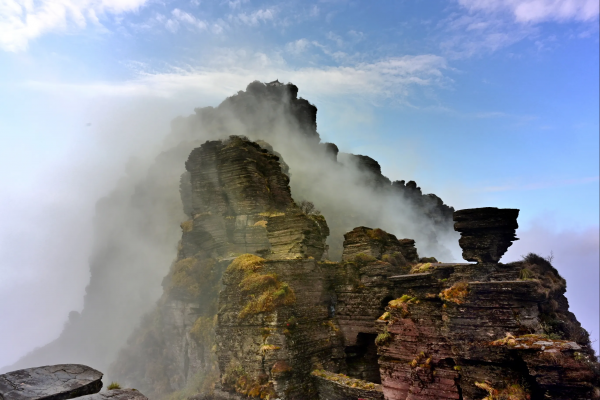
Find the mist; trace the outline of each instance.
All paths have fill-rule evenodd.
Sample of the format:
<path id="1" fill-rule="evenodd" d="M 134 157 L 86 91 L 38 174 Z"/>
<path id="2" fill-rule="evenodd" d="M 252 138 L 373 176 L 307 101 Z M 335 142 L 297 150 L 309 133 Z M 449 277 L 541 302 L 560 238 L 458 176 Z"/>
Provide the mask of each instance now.
<path id="1" fill-rule="evenodd" d="M 114 149 L 110 145 L 98 147 L 111 152 L 111 169 L 99 168 L 109 159 L 83 162 L 78 172 L 66 171 L 76 163 L 66 165 L 52 182 L 71 177 L 81 184 L 82 191 L 68 200 L 56 199 L 57 214 L 47 214 L 51 207 L 45 207 L 42 213 L 47 220 L 38 235 L 47 235 L 58 220 L 64 225 L 55 227 L 50 240 L 38 239 L 53 248 L 56 257 L 41 256 L 43 249 L 32 251 L 30 264 L 45 263 L 48 279 L 68 280 L 69 284 L 60 294 L 40 292 L 43 302 L 20 300 L 21 310 L 39 308 L 61 306 L 68 318 L 61 332 L 48 332 L 45 337 L 61 335 L 57 339 L 3 369 L 8 370 L 46 364 L 81 363 L 105 370 L 111 363 L 142 315 L 150 310 L 162 293 L 161 282 L 175 256 L 180 233 L 179 224 L 185 220 L 179 193 L 179 182 L 189 152 L 207 140 L 223 139 L 234 134 L 268 142 L 290 167 L 292 193 L 296 201 L 311 200 L 322 212 L 333 229 L 329 241 L 331 259 L 339 259 L 344 232 L 360 225 L 382 228 L 401 237 L 415 238 L 421 256 L 435 256 L 443 260 L 452 260 L 451 246 L 457 247 L 450 224 L 444 225 L 442 216 L 425 217 L 422 211 L 414 212 L 415 205 L 392 191 L 389 180 L 380 187 L 374 187 L 372 173 L 364 169 L 353 156 L 340 153 L 337 161 L 320 141 L 315 127 L 300 122 L 291 115 L 288 104 L 280 98 L 257 101 L 261 109 L 247 109 L 234 103 L 237 95 L 218 108 L 198 109 L 189 117 L 179 117 L 171 122 L 170 133 L 161 140 L 156 117 L 148 121 L 133 113 L 128 121 L 124 112 L 105 128 L 106 135 L 99 138 L 107 144 L 123 142 L 129 145 Z M 24 237 L 12 236 L 16 248 L 24 248 L 23 242 L 32 238 L 27 230 Z M 44 285 L 44 277 L 40 277 L 39 286 L 51 290 L 62 285 Z M 31 340 L 42 335 L 31 329 L 21 329 L 30 333 Z M 108 192 L 91 208 L 95 196 L 101 197 L 102 191 Z M 94 226 L 91 233 L 84 228 L 90 221 Z M 21 287 L 14 299 L 27 291 Z M 16 329 L 6 341 L 15 340 Z M 117 173 L 119 164 L 125 171 Z M 17 258 L 8 258 L 17 265 Z M 118 136 L 129 129 L 128 135 Z M 8 356 L 4 363 L 12 363 Z M 80 230 L 71 230 L 79 224 Z M 435 213 L 434 206 L 428 212 Z"/>
<path id="2" fill-rule="evenodd" d="M 161 283 L 175 257 L 177 244 L 181 234 L 179 224 L 187 219 L 181 204 L 179 185 L 185 162 L 191 150 L 208 140 L 226 139 L 230 135 L 240 135 L 267 142 L 289 167 L 291 189 L 294 201 L 309 200 L 322 212 L 331 228 L 329 257 L 334 260 L 340 258 L 343 233 L 361 225 L 383 229 L 401 238 L 414 238 L 420 256 L 434 256 L 441 262 L 461 261 L 457 235 L 445 215 L 439 212 L 437 200 L 431 197 L 419 205 L 408 195 L 384 177 L 376 174 L 342 147 L 338 155 L 320 141 L 316 127 L 308 129 L 293 116 L 287 103 L 280 98 L 235 102 L 243 95 L 238 93 L 218 107 L 198 108 L 191 115 L 174 118 L 168 126 L 168 114 L 190 105 L 189 99 L 145 119 L 140 111 L 131 118 L 116 119 L 111 126 L 104 127 L 105 132 L 113 132 L 101 137 L 107 142 L 100 146 L 108 152 L 77 173 L 67 172 L 76 162 L 68 163 L 58 174 L 79 180 L 87 195 L 74 201 L 74 205 L 57 196 L 55 215 L 47 212 L 53 208 L 45 206 L 38 214 L 43 229 L 36 233 L 44 237 L 49 250 L 38 248 L 29 256 L 38 256 L 28 263 L 48 263 L 47 275 L 38 277 L 39 288 L 48 287 L 48 293 L 41 289 L 33 299 L 23 287 L 10 292 L 25 295 L 12 297 L 20 304 L 19 310 L 27 320 L 27 309 L 63 307 L 64 329 L 46 333 L 45 340 L 57 339 L 13 363 L 24 351 L 22 347 L 0 362 L 6 370 L 56 363 L 83 363 L 103 371 L 108 368 L 144 313 L 151 310 L 162 293 Z M 15 328 L 2 342 L 15 341 L 23 331 L 33 340 L 42 336 L 36 330 Z M 53 293 L 51 289 L 60 286 L 44 279 L 68 280 L 70 285 L 60 293 Z M 24 248 L 23 243 L 31 238 L 31 230 L 25 230 L 20 240 L 17 234 L 15 248 Z M 24 261 L 16 254 L 4 255 L 14 265 Z M 155 105 L 144 110 L 144 115 L 160 108 Z M 522 240 L 523 248 L 529 249 L 530 241 Z M 63 223 L 52 230 L 52 224 L 59 220 Z M 93 232 L 84 228 L 93 224 Z M 113 143 L 125 144 L 114 149 Z M 376 160 L 377 154 L 367 154 Z M 81 230 L 70 229 L 79 225 Z"/>

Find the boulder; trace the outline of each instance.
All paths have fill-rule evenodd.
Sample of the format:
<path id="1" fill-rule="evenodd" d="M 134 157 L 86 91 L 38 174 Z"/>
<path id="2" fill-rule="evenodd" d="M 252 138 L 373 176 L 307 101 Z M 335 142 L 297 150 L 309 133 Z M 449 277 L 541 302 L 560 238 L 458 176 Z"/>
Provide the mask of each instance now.
<path id="1" fill-rule="evenodd" d="M 110 390 L 84 396 L 79 398 L 79 400 L 148 400 L 148 398 L 144 395 L 135 389 L 116 389 L 114 390 Z"/>
<path id="2" fill-rule="evenodd" d="M 73 364 L 60 364 L 58 365 L 46 366 L 13 371 L 0 376 L 0 399 L 7 400 L 59 400 L 70 399 L 99 392 L 102 387 L 102 373 L 85 365 Z"/>

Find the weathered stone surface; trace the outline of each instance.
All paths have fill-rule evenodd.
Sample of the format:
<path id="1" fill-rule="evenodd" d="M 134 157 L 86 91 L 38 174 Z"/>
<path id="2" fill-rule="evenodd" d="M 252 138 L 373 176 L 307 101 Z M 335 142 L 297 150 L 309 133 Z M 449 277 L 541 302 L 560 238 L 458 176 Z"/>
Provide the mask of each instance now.
<path id="1" fill-rule="evenodd" d="M 192 151 L 186 164 L 190 177 L 182 177 L 182 188 L 188 180 L 190 188 L 181 191 L 184 204 L 189 204 L 191 219 L 181 224 L 182 238 L 179 245 L 177 258 L 163 282 L 164 294 L 154 312 L 144 320 L 111 370 L 112 375 L 129 386 L 136 386 L 151 397 L 158 397 L 175 390 L 182 390 L 193 379 L 208 382 L 217 378 L 216 359 L 213 351 L 215 318 L 218 308 L 218 294 L 221 287 L 221 277 L 233 259 L 242 254 L 257 254 L 269 260 L 321 259 L 326 250 L 325 241 L 330 232 L 323 216 L 304 213 L 291 198 L 288 175 L 283 172 L 281 159 L 267 143 L 261 141 L 263 147 L 242 137 L 233 136 L 224 141 L 209 141 Z M 280 271 L 274 271 L 282 280 L 286 275 Z M 260 328 L 254 331 L 260 338 Z"/>
<path id="2" fill-rule="evenodd" d="M 476 261 L 481 263 L 492 262 L 498 262 L 502 256 L 511 245 L 513 241 L 518 240 L 515 235 L 515 231 L 518 227 L 517 220 L 519 209 L 501 209 L 490 207 L 484 208 L 468 209 L 455 211 L 453 218 L 455 222 L 454 226 L 455 230 L 461 233 L 459 244 L 463 250 L 463 258 L 468 261 Z"/>
<path id="3" fill-rule="evenodd" d="M 80 397 L 79 400 L 147 400 L 148 398 L 138 391 L 134 389 L 116 389 L 112 390 L 104 391 L 93 394 Z"/>
<path id="4" fill-rule="evenodd" d="M 547 266 L 534 264 L 542 262 L 534 258 L 530 261 L 506 265 L 498 264 L 433 264 L 427 273 L 392 278 L 396 300 L 388 305 L 386 319 L 379 322 L 379 333 L 387 338 L 378 348 L 383 389 L 386 399 L 482 399 L 493 389 L 498 397 L 510 389 L 521 393 L 519 398 L 547 399 L 592 399 L 598 380 L 597 369 L 587 336 L 583 335 L 578 324 L 563 307 L 568 307 L 561 288 L 555 287 L 549 297 L 550 289 L 542 282 L 553 281 L 560 287 L 561 278 Z M 572 327 L 558 333 L 550 330 L 550 325 L 543 322 L 551 316 L 563 315 Z M 547 308 L 551 302 L 555 306 L 551 312 Z"/>
<path id="5" fill-rule="evenodd" d="M 349 379 L 343 375 L 335 374 L 325 371 L 315 371 L 312 375 L 317 384 L 317 388 L 319 396 L 319 400 L 346 400 L 351 399 L 374 400 L 383 400 L 384 397 L 381 385 L 357 380 L 358 379 Z"/>
<path id="6" fill-rule="evenodd" d="M 407 261 L 404 252 L 413 260 L 416 253 L 414 246 L 414 240 L 406 239 L 399 241 L 395 236 L 380 229 L 373 229 L 365 227 L 357 227 L 344 235 L 344 250 L 342 256 L 342 261 L 349 261 L 355 258 L 358 254 L 362 254 L 380 259 L 385 256 L 395 258 L 395 262 L 399 265 L 406 265 Z"/>
<path id="7" fill-rule="evenodd" d="M 102 388 L 102 373 L 87 366 L 76 364 L 62 364 L 19 370 L 0 375 L 0 399 L 7 400 L 59 400 L 70 399 L 97 392 Z"/>

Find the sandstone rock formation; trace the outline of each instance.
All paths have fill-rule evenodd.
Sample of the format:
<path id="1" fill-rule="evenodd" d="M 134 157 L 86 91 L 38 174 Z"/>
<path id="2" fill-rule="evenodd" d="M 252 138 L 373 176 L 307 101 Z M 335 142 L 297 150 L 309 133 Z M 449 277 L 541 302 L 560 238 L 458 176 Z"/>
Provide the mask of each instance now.
<path id="1" fill-rule="evenodd" d="M 281 170 L 281 159 L 263 142 L 264 148 L 244 138 L 232 136 L 228 140 L 207 142 L 191 153 L 186 164 L 190 180 L 189 205 L 191 219 L 181 224 L 182 238 L 179 245 L 177 258 L 163 283 L 165 292 L 153 314 L 145 319 L 130 341 L 131 345 L 123 351 L 111 371 L 113 375 L 133 384 L 154 397 L 177 390 L 182 390 L 195 379 L 204 381 L 215 373 L 216 367 L 213 346 L 215 315 L 222 306 L 217 304 L 221 278 L 232 260 L 242 254 L 253 253 L 270 260 L 320 259 L 326 250 L 325 242 L 329 231 L 323 215 L 305 215 L 291 199 L 288 176 Z"/>
<path id="2" fill-rule="evenodd" d="M 317 130 L 316 107 L 300 97 L 296 86 L 277 82 L 266 83 L 254 82 L 216 107 L 197 108 L 192 115 L 175 119 L 158 155 L 150 162 L 133 159 L 128 163 L 127 170 L 112 192 L 98 202 L 96 209 L 93 244 L 90 259 L 90 282 L 87 288 L 82 312 L 72 312 L 62 334 L 57 340 L 32 352 L 5 370 L 63 362 L 77 362 L 96 366 L 103 371 L 113 361 L 144 313 L 149 312 L 162 294 L 161 281 L 168 273 L 174 249 L 180 237 L 179 223 L 193 220 L 190 173 L 185 170 L 184 163 L 191 151 L 207 141 L 225 140 L 231 135 L 245 135 L 276 157 L 283 156 L 290 167 L 280 161 L 281 171 L 291 179 L 290 186 L 296 201 L 311 200 L 326 218 L 331 234 L 328 240 L 330 259 L 341 260 L 343 234 L 356 226 L 380 227 L 417 240 L 421 251 L 442 258 L 449 252 L 442 244 L 452 235 L 452 210 L 435 196 L 422 194 L 419 190 L 406 190 L 384 177 L 375 159 L 341 153 L 334 143 L 321 143 Z M 254 228 L 246 223 L 246 229 L 236 228 L 236 234 L 258 242 L 240 246 L 241 236 L 232 241 L 238 248 L 255 246 L 265 242 L 259 226 Z M 150 343 L 161 343 L 161 335 L 145 338 Z M 277 251 L 278 244 L 269 242 L 272 250 Z M 359 199 L 368 199 L 368 208 Z M 271 220 L 270 227 L 276 227 L 276 220 Z M 357 166 L 362 159 L 365 168 Z M 235 224 L 244 225 L 240 218 Z M 164 381 L 163 387 L 172 387 Z M 301 246 L 314 246 L 307 242 Z M 230 229 L 231 217 L 226 228 Z"/>
<path id="3" fill-rule="evenodd" d="M 518 240 L 515 235 L 515 231 L 518 227 L 517 218 L 519 213 L 519 209 L 501 209 L 490 207 L 485 208 L 467 209 L 454 212 L 455 230 L 461 233 L 459 244 L 463 250 L 463 258 L 468 261 L 476 261 L 482 263 L 490 262 L 497 263 L 505 252 L 511 246 L 513 241 Z"/>
<path id="4" fill-rule="evenodd" d="M 345 234 L 341 263 L 325 259 L 328 224 L 322 215 L 304 212 L 292 199 L 288 179 L 295 171 L 282 171 L 282 159 L 270 145 L 235 136 L 223 141 L 209 141 L 193 151 L 187 161 L 189 191 L 181 193 L 191 218 L 183 224 L 177 258 L 163 283 L 164 293 L 154 312 L 145 318 L 114 366 L 112 374 L 156 397 L 177 391 L 176 397 L 200 400 L 261 398 L 291 400 L 385 399 L 389 400 L 462 399 L 581 399 L 592 399 L 600 386 L 598 368 L 587 334 L 568 310 L 565 282 L 547 260 L 531 254 L 521 262 L 504 265 L 493 261 L 502 255 L 516 226 L 516 210 L 462 210 L 455 213 L 457 228 L 467 235 L 468 257 L 477 257 L 478 264 L 437 263 L 434 258 L 420 258 L 413 239 L 401 239 L 381 229 L 358 227 Z M 401 190 L 417 191 L 416 185 L 410 184 Z"/>

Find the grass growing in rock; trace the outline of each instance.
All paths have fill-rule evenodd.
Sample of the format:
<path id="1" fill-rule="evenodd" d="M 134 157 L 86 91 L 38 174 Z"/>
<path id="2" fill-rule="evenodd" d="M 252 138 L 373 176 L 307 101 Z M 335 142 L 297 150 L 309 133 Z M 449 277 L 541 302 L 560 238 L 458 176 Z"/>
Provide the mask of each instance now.
<path id="1" fill-rule="evenodd" d="M 313 370 L 311 375 L 323 378 L 349 387 L 362 389 L 365 390 L 376 390 L 380 391 L 377 386 L 373 383 L 357 379 L 351 378 L 345 375 L 341 374 L 336 374 L 328 371 L 322 370 Z"/>
<path id="2" fill-rule="evenodd" d="M 293 305 L 296 301 L 295 293 L 291 287 L 285 282 L 280 282 L 276 274 L 263 274 L 259 272 L 266 260 L 260 257 L 250 254 L 245 254 L 236 258 L 228 267 L 228 271 L 240 273 L 244 274 L 239 284 L 240 293 L 247 298 L 246 303 L 238 315 L 241 320 L 252 315 L 274 311 L 277 307 Z"/>
<path id="3" fill-rule="evenodd" d="M 209 317 L 199 317 L 195 322 L 189 332 L 190 336 L 198 343 L 211 343 L 214 337 L 214 327 L 216 323 L 216 317 L 211 316 Z"/>
<path id="4" fill-rule="evenodd" d="M 250 377 L 241 365 L 231 363 L 226 369 L 223 374 L 221 380 L 223 388 L 236 391 L 238 393 L 250 397 L 270 400 L 278 398 L 271 381 L 270 383 L 267 376 Z"/>
<path id="5" fill-rule="evenodd" d="M 392 300 L 388 303 L 388 307 L 392 309 L 398 309 L 402 318 L 407 318 L 410 314 L 408 307 L 409 304 L 419 304 L 420 302 L 417 297 L 412 296 L 408 294 L 406 294 L 401 297 L 397 299 Z"/>
<path id="6" fill-rule="evenodd" d="M 192 220 L 187 220 L 180 225 L 184 233 L 185 232 L 191 232 L 193 229 L 194 225 L 194 221 Z"/>
<path id="7" fill-rule="evenodd" d="M 227 272 L 236 271 L 247 273 L 255 272 L 263 266 L 265 259 L 255 255 L 251 254 L 242 254 L 232 261 L 232 263 L 227 267 Z"/>
<path id="8" fill-rule="evenodd" d="M 497 389 L 493 388 L 490 384 L 483 382 L 475 382 L 475 386 L 488 392 L 488 396 L 487 396 L 481 400 L 529 400 L 531 397 L 527 390 L 522 386 L 515 383 L 509 384 L 505 387 L 501 389 Z"/>
<path id="9" fill-rule="evenodd" d="M 431 264 L 432 263 L 420 263 L 413 266 L 410 271 L 411 274 L 424 273 L 429 271 L 433 268 Z"/>
<path id="10" fill-rule="evenodd" d="M 109 390 L 114 390 L 121 389 L 121 387 L 119 383 L 115 382 L 111 382 L 107 388 Z"/>
<path id="11" fill-rule="evenodd" d="M 379 333 L 375 340 L 375 344 L 378 346 L 383 346 L 390 342 L 392 338 L 392 335 L 386 330 L 383 332 Z"/>
<path id="12" fill-rule="evenodd" d="M 451 287 L 442 291 L 439 296 L 443 301 L 452 302 L 456 304 L 463 304 L 469 292 L 469 286 L 467 282 L 457 282 Z"/>

